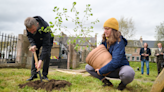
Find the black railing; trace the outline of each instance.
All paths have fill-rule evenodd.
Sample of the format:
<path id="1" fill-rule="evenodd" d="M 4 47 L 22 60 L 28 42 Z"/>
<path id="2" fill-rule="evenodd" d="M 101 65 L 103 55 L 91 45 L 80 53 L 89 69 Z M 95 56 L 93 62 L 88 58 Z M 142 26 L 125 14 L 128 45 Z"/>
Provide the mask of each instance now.
<path id="1" fill-rule="evenodd" d="M 0 32 L 0 63 L 15 63 L 16 57 L 16 50 L 17 46 L 16 48 L 17 44 L 17 37 L 15 36 L 5 34 Z"/>

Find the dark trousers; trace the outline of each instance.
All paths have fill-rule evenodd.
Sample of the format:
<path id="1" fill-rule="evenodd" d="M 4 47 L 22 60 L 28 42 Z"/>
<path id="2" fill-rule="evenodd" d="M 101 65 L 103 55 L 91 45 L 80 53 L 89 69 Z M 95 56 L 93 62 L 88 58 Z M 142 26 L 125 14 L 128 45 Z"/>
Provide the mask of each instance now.
<path id="1" fill-rule="evenodd" d="M 158 60 L 157 62 L 157 66 L 158 74 L 160 74 L 160 73 L 163 68 L 161 65 L 162 62 L 164 62 L 164 60 Z"/>
<path id="2" fill-rule="evenodd" d="M 46 56 L 44 60 L 43 67 L 42 75 L 45 76 L 47 76 L 48 75 L 49 65 L 51 53 L 51 49 L 48 54 Z M 32 60 L 31 74 L 32 75 L 33 75 L 37 74 L 36 70 L 37 70 L 35 67 L 35 65 L 34 54 Z M 39 54 L 39 51 L 41 46 L 37 46 L 38 50 L 36 50 L 36 53 L 39 61 L 39 56 L 38 58 Z"/>

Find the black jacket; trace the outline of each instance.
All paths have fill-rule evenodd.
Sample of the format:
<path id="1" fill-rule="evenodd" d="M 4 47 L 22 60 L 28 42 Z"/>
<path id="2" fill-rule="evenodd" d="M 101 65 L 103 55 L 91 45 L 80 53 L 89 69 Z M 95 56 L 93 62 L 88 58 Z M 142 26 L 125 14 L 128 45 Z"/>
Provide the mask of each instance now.
<path id="1" fill-rule="evenodd" d="M 40 26 L 39 27 L 37 30 L 36 34 L 31 34 L 26 28 L 27 34 L 27 36 L 31 45 L 31 46 L 36 45 L 36 47 L 41 47 L 42 45 L 42 51 L 40 55 L 40 59 L 38 60 L 45 60 L 43 59 L 47 56 L 46 55 L 50 53 L 52 45 L 53 45 L 53 37 L 51 37 L 51 33 L 49 32 L 46 33 L 42 31 L 41 32 L 40 34 L 39 29 L 41 29 L 41 27 L 47 28 L 45 27 L 49 26 L 47 22 L 43 20 L 40 16 L 35 16 L 34 18 L 37 20 Z"/>
<path id="2" fill-rule="evenodd" d="M 150 55 L 146 57 L 146 60 L 149 60 L 149 56 L 151 55 L 151 51 L 148 47 L 147 49 L 147 53 L 145 53 Z M 141 48 L 140 50 L 141 59 L 142 61 L 144 56 L 141 55 L 142 54 L 144 53 L 144 48 Z"/>

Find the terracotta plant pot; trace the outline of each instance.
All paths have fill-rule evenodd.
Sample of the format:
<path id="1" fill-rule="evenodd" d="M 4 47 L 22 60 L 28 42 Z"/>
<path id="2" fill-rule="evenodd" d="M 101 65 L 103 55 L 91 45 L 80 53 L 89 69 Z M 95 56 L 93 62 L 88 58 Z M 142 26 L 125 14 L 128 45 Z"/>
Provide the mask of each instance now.
<path id="1" fill-rule="evenodd" d="M 99 69 L 109 63 L 112 59 L 112 57 L 110 53 L 109 53 L 104 45 L 99 45 L 99 46 L 91 51 L 88 55 L 86 59 L 86 63 L 87 63 L 93 67 L 95 69 Z"/>

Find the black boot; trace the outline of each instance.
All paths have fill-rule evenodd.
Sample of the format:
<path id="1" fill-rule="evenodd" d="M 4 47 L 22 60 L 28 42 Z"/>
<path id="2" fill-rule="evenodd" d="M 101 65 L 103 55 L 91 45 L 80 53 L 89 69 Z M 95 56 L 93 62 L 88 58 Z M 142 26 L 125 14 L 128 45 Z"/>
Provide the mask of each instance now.
<path id="1" fill-rule="evenodd" d="M 33 75 L 28 79 L 26 80 L 29 81 L 30 81 L 38 77 L 36 76 L 38 75 Z"/>
<path id="2" fill-rule="evenodd" d="M 108 79 L 104 79 L 102 82 L 105 84 L 102 86 L 106 87 L 104 86 L 109 86 L 113 87 L 113 85 Z"/>
<path id="3" fill-rule="evenodd" d="M 45 75 L 43 75 L 42 79 L 49 80 L 47 76 Z"/>
<path id="4" fill-rule="evenodd" d="M 126 87 L 125 83 L 124 85 L 122 81 L 117 88 L 117 89 L 122 91 L 122 90 L 126 88 Z"/>

